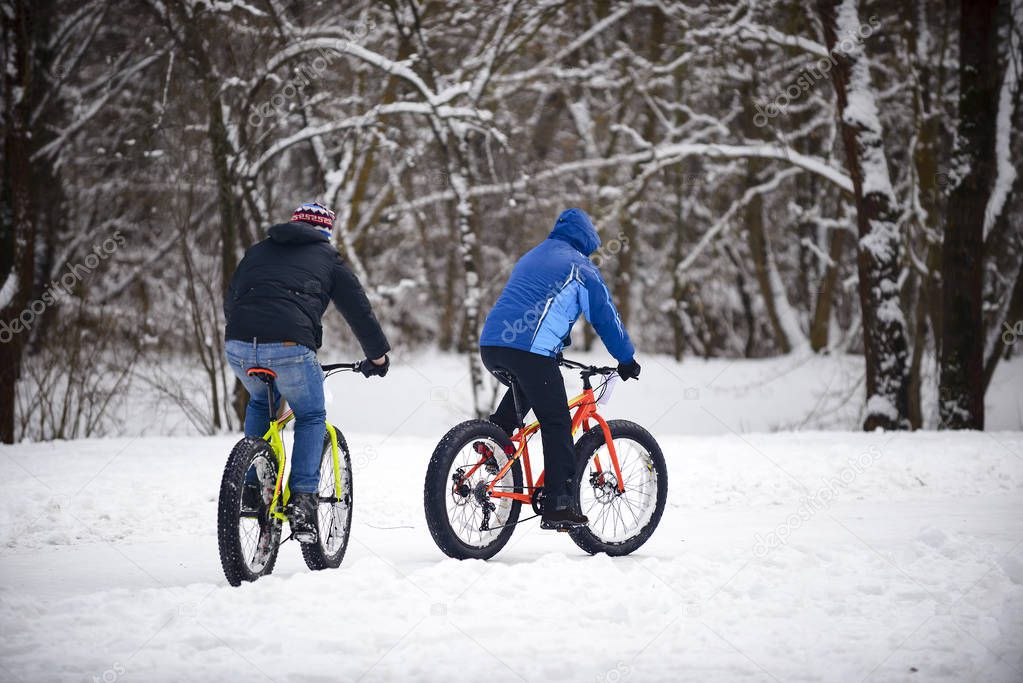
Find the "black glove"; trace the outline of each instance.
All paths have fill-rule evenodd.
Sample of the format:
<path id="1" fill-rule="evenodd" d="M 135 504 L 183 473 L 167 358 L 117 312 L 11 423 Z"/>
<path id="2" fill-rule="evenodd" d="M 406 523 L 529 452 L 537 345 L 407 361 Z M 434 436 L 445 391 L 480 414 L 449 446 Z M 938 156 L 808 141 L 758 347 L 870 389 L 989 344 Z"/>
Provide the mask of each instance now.
<path id="1" fill-rule="evenodd" d="M 619 363 L 617 370 L 619 376 L 625 381 L 632 378 L 638 379 L 641 371 L 641 367 L 634 359 L 627 363 Z"/>
<path id="2" fill-rule="evenodd" d="M 385 362 L 380 365 L 375 364 L 372 360 L 366 359 L 360 362 L 357 369 L 360 372 L 366 377 L 377 376 L 384 377 L 388 372 L 390 363 L 389 356 L 385 355 Z"/>

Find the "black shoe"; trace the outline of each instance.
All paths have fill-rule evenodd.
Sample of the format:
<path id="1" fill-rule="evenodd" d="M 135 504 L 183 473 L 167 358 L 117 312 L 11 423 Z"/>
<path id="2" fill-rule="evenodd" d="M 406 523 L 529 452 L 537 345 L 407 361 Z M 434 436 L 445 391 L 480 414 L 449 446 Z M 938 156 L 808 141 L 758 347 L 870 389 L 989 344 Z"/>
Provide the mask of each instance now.
<path id="1" fill-rule="evenodd" d="M 265 506 L 262 497 L 260 484 L 253 482 L 246 482 L 244 486 L 241 501 L 241 505 L 243 513 L 255 514 L 261 512 Z"/>
<path id="2" fill-rule="evenodd" d="M 544 512 L 541 519 L 541 528 L 549 530 L 567 531 L 572 528 L 587 525 L 589 520 L 585 515 L 576 512 L 570 508 L 564 508 L 562 509 L 556 509 Z"/>
<path id="3" fill-rule="evenodd" d="M 288 517 L 292 532 L 292 537 L 303 544 L 315 543 L 317 539 L 316 519 L 318 503 L 318 495 L 314 493 L 300 493 L 292 493 L 288 507 Z"/>

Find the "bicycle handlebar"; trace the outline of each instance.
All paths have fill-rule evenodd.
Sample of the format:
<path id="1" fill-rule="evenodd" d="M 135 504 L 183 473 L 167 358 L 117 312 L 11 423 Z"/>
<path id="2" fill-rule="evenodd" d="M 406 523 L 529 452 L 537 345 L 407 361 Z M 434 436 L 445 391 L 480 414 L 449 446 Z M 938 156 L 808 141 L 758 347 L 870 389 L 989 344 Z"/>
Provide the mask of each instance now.
<path id="1" fill-rule="evenodd" d="M 581 363 L 563 357 L 559 357 L 558 361 L 560 365 L 572 369 L 582 370 L 584 375 L 592 376 L 597 374 L 608 375 L 617 372 L 617 368 L 608 366 L 594 366 Z"/>
<path id="2" fill-rule="evenodd" d="M 321 369 L 325 372 L 348 371 L 355 371 L 359 365 L 358 361 L 353 363 L 346 363 L 324 364 L 321 365 Z"/>

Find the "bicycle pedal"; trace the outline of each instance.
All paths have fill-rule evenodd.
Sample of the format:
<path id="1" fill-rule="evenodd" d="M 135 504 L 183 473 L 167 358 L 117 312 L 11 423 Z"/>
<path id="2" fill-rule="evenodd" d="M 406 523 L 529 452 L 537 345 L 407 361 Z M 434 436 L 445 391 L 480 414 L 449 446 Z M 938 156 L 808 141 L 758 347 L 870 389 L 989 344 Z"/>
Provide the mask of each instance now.
<path id="1" fill-rule="evenodd" d="M 312 544 L 317 542 L 317 537 L 316 532 L 312 531 L 307 532 L 302 532 L 292 533 L 292 537 L 301 544 Z"/>

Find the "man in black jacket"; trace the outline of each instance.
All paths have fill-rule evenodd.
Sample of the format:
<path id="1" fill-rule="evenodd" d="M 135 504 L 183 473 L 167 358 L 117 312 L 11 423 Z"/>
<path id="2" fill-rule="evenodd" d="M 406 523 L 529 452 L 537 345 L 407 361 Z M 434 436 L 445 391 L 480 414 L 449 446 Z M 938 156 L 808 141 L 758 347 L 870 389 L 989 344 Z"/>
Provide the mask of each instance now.
<path id="1" fill-rule="evenodd" d="M 315 201 L 296 208 L 289 223 L 271 226 L 268 238 L 251 247 L 237 267 L 225 296 L 226 354 L 230 367 L 251 394 L 245 417 L 245 436 L 262 437 L 268 429 L 270 419 L 265 386 L 258 380 L 245 375 L 252 366 L 273 369 L 278 397 L 283 396 L 295 412 L 295 437 L 289 486 L 291 494 L 289 517 L 294 537 L 302 543 L 316 542 L 316 514 L 321 452 L 326 430 L 322 371 L 315 353 L 322 344 L 321 318 L 331 300 L 345 318 L 368 358 L 358 365 L 365 377 L 387 375 L 390 347 L 360 283 L 330 241 L 335 214 Z M 251 477 L 243 496 L 243 503 L 255 508 L 263 501 L 255 477 Z"/>

